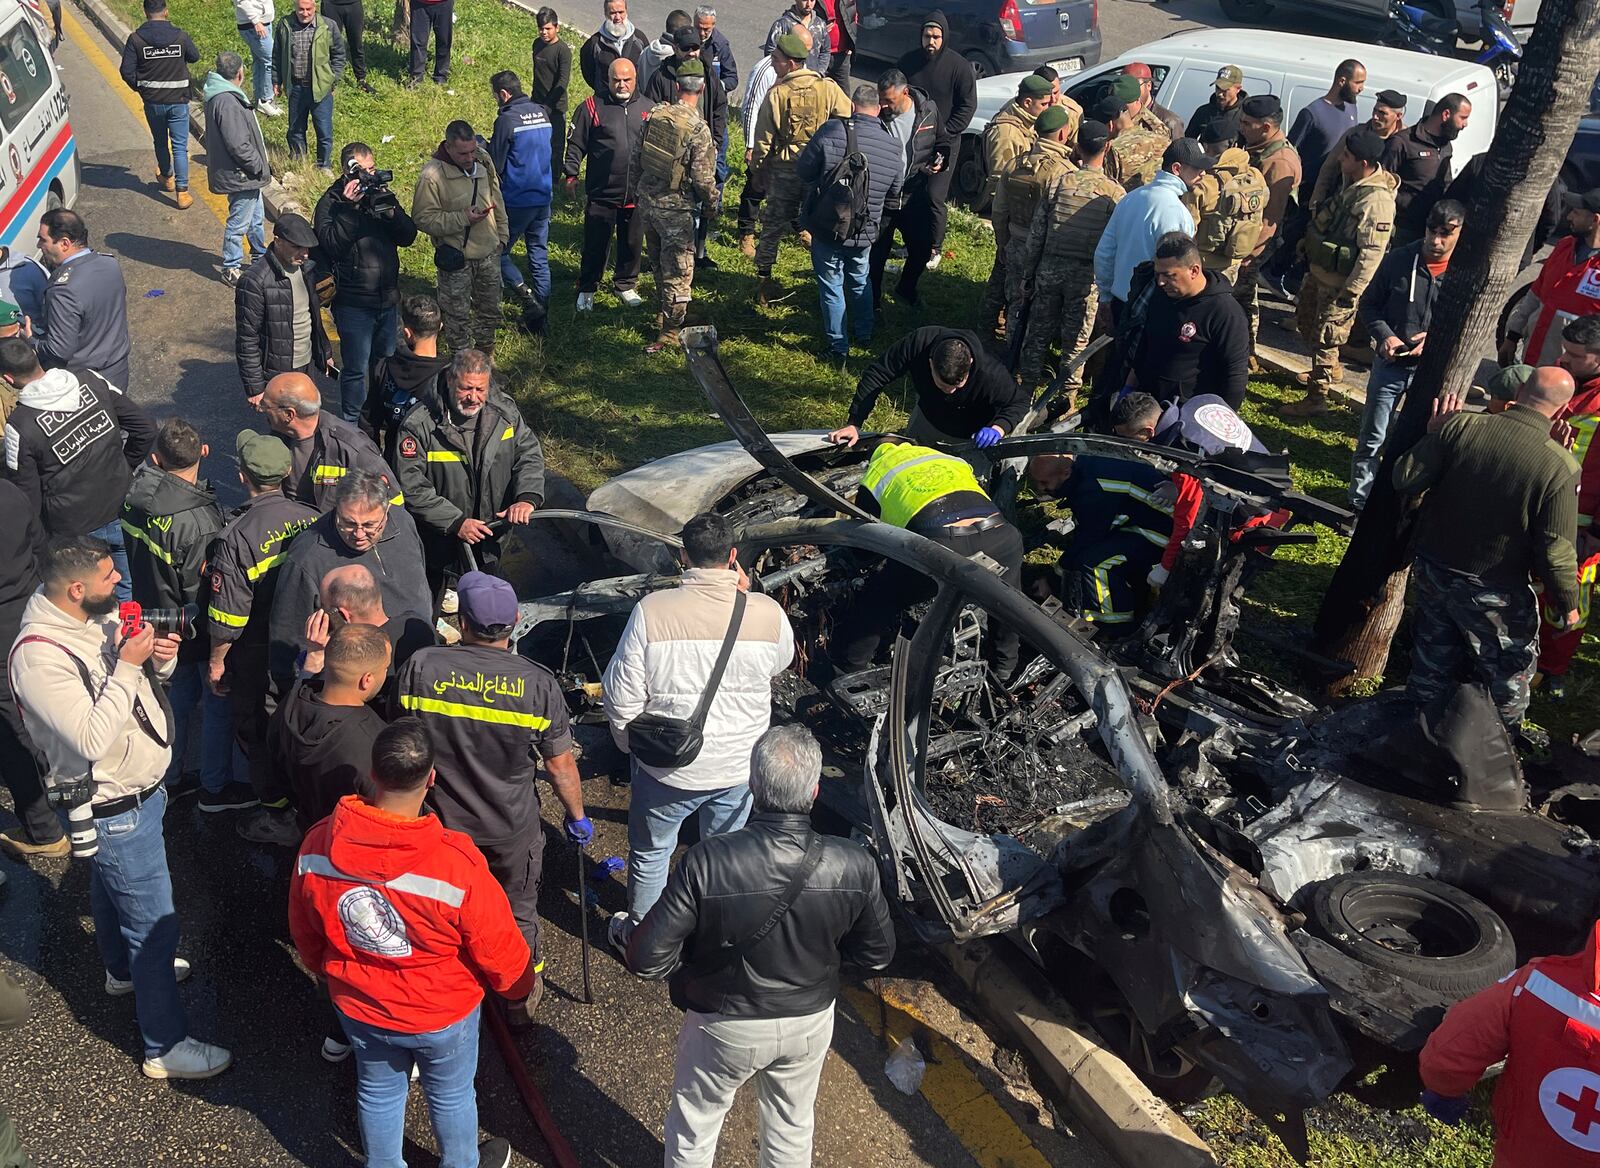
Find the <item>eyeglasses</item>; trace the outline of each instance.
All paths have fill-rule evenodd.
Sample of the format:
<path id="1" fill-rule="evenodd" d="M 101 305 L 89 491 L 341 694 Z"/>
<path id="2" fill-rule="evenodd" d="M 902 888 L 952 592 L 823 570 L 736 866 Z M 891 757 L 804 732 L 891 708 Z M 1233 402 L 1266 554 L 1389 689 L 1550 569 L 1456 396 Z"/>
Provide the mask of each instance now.
<path id="1" fill-rule="evenodd" d="M 359 523 L 347 519 L 341 515 L 336 514 L 335 520 L 338 530 L 353 533 L 374 534 L 383 530 L 387 520 L 387 515 L 374 521 Z"/>

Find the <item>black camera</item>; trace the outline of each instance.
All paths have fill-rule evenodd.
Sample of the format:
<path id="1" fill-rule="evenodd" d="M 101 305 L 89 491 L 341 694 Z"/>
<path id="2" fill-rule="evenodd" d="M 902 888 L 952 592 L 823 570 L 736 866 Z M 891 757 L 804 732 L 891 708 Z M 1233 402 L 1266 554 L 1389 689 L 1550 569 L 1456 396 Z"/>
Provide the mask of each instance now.
<path id="1" fill-rule="evenodd" d="M 357 199 L 367 199 L 378 193 L 387 191 L 394 178 L 394 171 L 378 169 L 368 170 L 362 167 L 356 159 L 351 159 L 346 168 L 346 178 L 357 180 L 358 186 Z"/>
<path id="2" fill-rule="evenodd" d="M 177 633 L 183 641 L 194 639 L 197 634 L 198 608 L 197 604 L 187 604 L 177 608 L 147 609 L 132 601 L 121 603 L 119 613 L 125 639 L 137 635 L 142 624 L 150 624 L 158 635 Z"/>

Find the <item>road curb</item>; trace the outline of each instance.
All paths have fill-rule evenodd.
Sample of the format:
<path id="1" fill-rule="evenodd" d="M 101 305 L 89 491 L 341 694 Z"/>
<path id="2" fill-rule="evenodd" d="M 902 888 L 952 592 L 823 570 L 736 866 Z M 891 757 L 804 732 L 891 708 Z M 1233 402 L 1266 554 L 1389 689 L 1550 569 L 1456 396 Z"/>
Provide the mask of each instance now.
<path id="1" fill-rule="evenodd" d="M 1154 1095 L 1124 1062 L 1084 1035 L 1087 1028 L 1062 999 L 1003 951 L 996 940 L 941 946 L 945 959 L 984 1007 L 985 1015 L 1004 1027 L 1043 1071 L 1055 1096 L 1123 1168 L 1216 1168 L 1217 1162 L 1208 1145 L 1168 1105 Z"/>

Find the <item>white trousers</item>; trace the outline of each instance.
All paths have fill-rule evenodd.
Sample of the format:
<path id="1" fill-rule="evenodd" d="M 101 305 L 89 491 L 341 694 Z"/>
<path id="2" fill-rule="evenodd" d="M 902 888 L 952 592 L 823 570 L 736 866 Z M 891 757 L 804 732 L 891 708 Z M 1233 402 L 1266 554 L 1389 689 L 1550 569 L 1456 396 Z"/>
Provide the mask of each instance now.
<path id="1" fill-rule="evenodd" d="M 665 1122 L 665 1168 L 709 1168 L 713 1163 L 720 1130 L 738 1089 L 754 1076 L 756 1081 L 760 1127 L 759 1168 L 810 1168 L 812 1161 L 814 1106 L 824 1059 L 830 1047 L 834 1020 L 833 1004 L 811 1015 L 768 1019 L 735 1018 L 713 1013 L 686 1012 L 680 1032 L 675 1061 L 673 1099 Z"/>

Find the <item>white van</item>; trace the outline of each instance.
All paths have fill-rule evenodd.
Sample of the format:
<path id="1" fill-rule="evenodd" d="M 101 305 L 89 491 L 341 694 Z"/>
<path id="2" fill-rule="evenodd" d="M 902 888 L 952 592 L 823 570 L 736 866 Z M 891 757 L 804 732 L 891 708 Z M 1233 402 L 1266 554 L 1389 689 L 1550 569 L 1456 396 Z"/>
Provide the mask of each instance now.
<path id="1" fill-rule="evenodd" d="M 1337 64 L 1349 57 L 1367 66 L 1367 87 L 1357 103 L 1361 121 L 1369 117 L 1378 91 L 1391 88 L 1407 96 L 1406 125 L 1421 119 L 1442 96 L 1455 91 L 1466 95 L 1473 104 L 1470 122 L 1455 143 L 1456 168 L 1491 145 L 1500 97 L 1490 69 L 1470 62 L 1363 43 L 1264 30 L 1231 28 L 1187 31 L 1145 45 L 1079 74 L 1062 77 L 1065 92 L 1089 109 L 1127 65 L 1139 61 L 1150 67 L 1156 100 L 1187 122 L 1193 112 L 1209 100 L 1218 69 L 1235 64 L 1244 74 L 1244 91 L 1250 95 L 1277 94 L 1285 105 L 1285 131 L 1304 106 L 1329 91 Z M 984 164 L 981 136 L 983 126 L 1015 95 L 1023 73 L 980 79 L 976 115 L 964 136 L 957 186 L 964 199 L 983 190 Z"/>
<path id="2" fill-rule="evenodd" d="M 68 95 L 52 58 L 43 46 L 35 19 L 24 3 L 0 1 L 0 244 L 24 255 L 34 255 L 39 218 L 48 209 L 74 206 L 80 185 L 81 163 L 69 117 Z"/>

